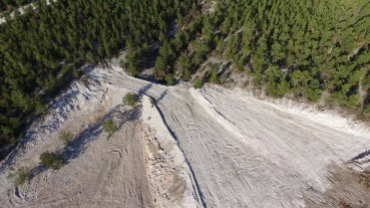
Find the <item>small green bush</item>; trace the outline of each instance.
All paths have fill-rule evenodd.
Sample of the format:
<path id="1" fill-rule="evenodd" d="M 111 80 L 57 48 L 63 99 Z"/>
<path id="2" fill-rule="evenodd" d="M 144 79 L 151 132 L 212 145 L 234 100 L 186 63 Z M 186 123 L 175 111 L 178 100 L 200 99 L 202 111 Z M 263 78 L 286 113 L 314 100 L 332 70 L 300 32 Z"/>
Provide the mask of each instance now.
<path id="1" fill-rule="evenodd" d="M 63 163 L 61 157 L 57 154 L 55 153 L 45 152 L 40 155 L 41 164 L 47 168 L 49 169 L 50 168 L 57 170 L 61 168 L 63 165 Z"/>
<path id="2" fill-rule="evenodd" d="M 45 106 L 41 101 L 37 101 L 35 104 L 35 106 L 36 114 L 41 115 L 46 115 L 48 111 L 47 106 L 46 108 L 46 104 Z"/>
<path id="3" fill-rule="evenodd" d="M 61 131 L 59 135 L 59 139 L 66 145 L 69 145 L 67 144 L 71 143 L 72 140 L 74 136 L 71 132 L 67 131 Z"/>
<path id="4" fill-rule="evenodd" d="M 18 186 L 23 186 L 26 182 L 30 176 L 31 174 L 31 170 L 30 168 L 22 167 L 15 171 L 14 168 L 9 170 L 11 171 L 7 177 L 10 179 L 14 179 L 15 185 Z"/>
<path id="5" fill-rule="evenodd" d="M 154 107 L 156 100 L 153 98 L 151 97 L 149 98 L 150 100 L 151 107 Z"/>
<path id="6" fill-rule="evenodd" d="M 210 77 L 210 82 L 214 84 L 219 84 L 218 75 L 218 69 L 216 68 L 212 70 Z"/>
<path id="7" fill-rule="evenodd" d="M 139 99 L 137 95 L 138 94 L 132 93 L 127 93 L 123 98 L 123 102 L 124 104 L 129 106 L 132 107 L 136 106 L 137 102 L 138 104 Z"/>
<path id="8" fill-rule="evenodd" d="M 201 79 L 197 79 L 195 82 L 194 87 L 196 89 L 198 89 L 202 88 L 203 84 Z"/>
<path id="9" fill-rule="evenodd" d="M 112 120 L 105 121 L 102 126 L 103 126 L 103 130 L 107 133 L 108 133 L 109 137 L 118 130 L 117 124 L 111 119 Z"/>
<path id="10" fill-rule="evenodd" d="M 172 74 L 167 74 L 165 78 L 165 80 L 168 86 L 170 86 L 174 85 L 175 81 L 174 83 L 174 78 Z"/>
<path id="11" fill-rule="evenodd" d="M 133 58 L 128 58 L 127 62 L 126 60 L 121 60 L 120 63 L 121 68 L 127 70 L 127 71 L 130 75 L 134 76 L 138 75 L 139 72 L 137 67 Z"/>

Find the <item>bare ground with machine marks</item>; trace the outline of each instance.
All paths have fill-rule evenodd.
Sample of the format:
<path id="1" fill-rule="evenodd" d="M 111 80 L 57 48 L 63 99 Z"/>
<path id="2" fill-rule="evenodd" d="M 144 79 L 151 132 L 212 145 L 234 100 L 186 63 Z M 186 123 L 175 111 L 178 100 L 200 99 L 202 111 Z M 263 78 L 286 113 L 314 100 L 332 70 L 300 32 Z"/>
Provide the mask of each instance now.
<path id="1" fill-rule="evenodd" d="M 71 89 L 54 101 L 51 106 L 49 115 L 30 129 L 19 146 L 0 166 L 0 203 L 6 207 L 277 207 L 325 207 L 331 204 L 335 207 L 365 207 L 368 191 L 362 182 L 356 184 L 357 178 L 367 182 L 366 163 L 367 151 L 370 147 L 370 135 L 364 125 L 328 112 L 320 112 L 312 108 L 302 108 L 298 104 L 258 99 L 240 90 L 208 85 L 200 90 L 195 90 L 185 83 L 171 88 L 126 76 L 114 63 L 111 69 L 97 68 L 89 71 L 82 81 L 74 83 Z M 17 187 L 5 177 L 10 166 L 17 167 L 34 166 L 36 171 L 25 186 Z M 58 171 L 46 170 L 39 166 L 39 155 L 45 151 L 56 151 L 61 153 L 66 165 Z M 133 91 L 140 95 L 142 103 L 134 109 L 122 105 L 123 94 Z M 110 137 L 102 131 L 101 123 L 112 118 L 119 126 L 119 130 Z M 60 131 L 67 129 L 75 135 L 74 141 L 65 148 L 57 138 Z M 363 204 L 356 204 L 359 199 Z"/>

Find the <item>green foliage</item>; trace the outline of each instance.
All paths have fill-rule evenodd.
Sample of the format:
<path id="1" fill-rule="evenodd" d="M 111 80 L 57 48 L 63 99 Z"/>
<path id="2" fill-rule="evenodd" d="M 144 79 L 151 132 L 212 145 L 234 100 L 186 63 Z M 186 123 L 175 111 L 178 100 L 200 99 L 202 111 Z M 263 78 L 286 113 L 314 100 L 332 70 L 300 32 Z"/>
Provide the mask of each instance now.
<path id="1" fill-rule="evenodd" d="M 158 56 L 155 63 L 156 77 L 159 80 L 163 80 L 163 77 L 165 77 L 166 64 L 165 60 L 162 56 Z"/>
<path id="2" fill-rule="evenodd" d="M 266 91 L 270 96 L 277 97 L 283 97 L 289 90 L 289 86 L 287 82 L 286 83 L 286 78 L 284 74 L 285 73 L 280 72 L 277 66 L 271 66 L 266 72 Z"/>
<path id="3" fill-rule="evenodd" d="M 307 88 L 307 93 L 306 93 L 309 100 L 314 102 L 318 101 L 321 97 L 322 91 L 320 88 L 319 81 L 315 79 L 311 81 L 310 82 L 308 90 Z"/>
<path id="4" fill-rule="evenodd" d="M 353 109 L 358 108 L 360 105 L 360 98 L 359 94 L 356 94 L 348 96 L 346 104 L 345 104 L 348 108 Z"/>
<path id="5" fill-rule="evenodd" d="M 78 78 L 80 74 L 77 69 L 87 63 L 96 64 L 119 53 L 123 48 L 128 51 L 127 62 L 125 66 L 129 73 L 135 76 L 139 71 L 139 65 L 146 57 L 150 56 L 150 45 L 160 42 L 162 46 L 160 52 L 165 64 L 162 69 L 167 70 L 167 64 L 173 64 L 177 55 L 174 51 L 184 48 L 189 35 L 184 33 L 178 37 L 176 48 L 170 41 L 172 37 L 167 37 L 174 22 L 182 23 L 176 19 L 181 16 L 182 20 L 191 9 L 196 0 L 181 1 L 165 0 L 150 0 L 130 1 L 112 0 L 108 1 L 92 0 L 88 1 L 80 0 L 58 0 L 47 5 L 45 1 L 35 1 L 36 10 L 31 12 L 31 10 L 21 15 L 15 15 L 13 19 L 9 18 L 6 23 L 0 25 L 0 115 L 4 116 L 0 121 L 0 147 L 9 143 L 17 138 L 30 113 L 45 114 L 47 110 L 44 103 L 57 94 L 62 87 L 70 82 L 71 78 Z M 29 3 L 31 0 L 5 0 L 0 2 L 0 10 L 3 11 L 9 8 Z M 19 124 L 13 125 L 10 119 L 18 119 Z M 163 71 L 162 80 L 166 77 L 168 71 Z"/>
<path id="6" fill-rule="evenodd" d="M 189 69 L 193 72 L 202 64 L 212 51 L 212 56 L 221 57 L 228 60 L 241 71 L 249 69 L 255 85 L 265 89 L 268 95 L 275 97 L 282 97 L 287 93 L 291 92 L 295 95 L 302 95 L 310 101 L 315 102 L 319 100 L 323 91 L 329 92 L 334 101 L 346 108 L 357 109 L 361 107 L 361 99 L 358 92 L 360 79 L 363 84 L 364 92 L 370 90 L 370 33 L 366 24 L 369 20 L 370 4 L 365 0 L 352 1 L 332 0 L 289 1 L 279 0 L 272 2 L 265 0 L 234 0 L 236 1 L 227 0 L 223 1 L 217 1 L 214 13 L 200 18 L 196 17 L 186 30 L 191 36 L 189 46 L 180 56 L 179 61 L 184 63 L 184 57 L 190 57 Z M 216 82 L 216 71 L 210 75 L 210 82 Z M 177 67 L 180 72 L 184 73 L 184 67 Z M 369 106 L 369 101 L 364 104 Z M 171 70 L 165 73 L 173 73 Z M 177 66 L 182 66 L 178 62 Z"/>
<path id="7" fill-rule="evenodd" d="M 46 106 L 41 101 L 37 101 L 35 105 L 35 108 L 36 114 L 40 115 L 44 115 L 47 114 L 48 110 Z"/>
<path id="8" fill-rule="evenodd" d="M 51 168 L 52 169 L 57 170 L 63 167 L 63 163 L 62 159 L 58 154 L 49 152 L 45 152 L 40 155 L 41 166 L 42 165 L 49 169 Z"/>
<path id="9" fill-rule="evenodd" d="M 133 76 L 135 76 L 139 73 L 138 70 L 136 63 L 136 61 L 134 57 L 129 56 L 128 58 L 127 65 L 127 69 L 129 73 Z"/>
<path id="10" fill-rule="evenodd" d="M 194 87 L 195 89 L 199 89 L 202 88 L 203 84 L 202 80 L 201 79 L 197 79 L 195 82 Z"/>
<path id="11" fill-rule="evenodd" d="M 59 139 L 65 144 L 63 145 L 67 145 L 71 143 L 74 137 L 74 136 L 71 132 L 67 131 L 61 131 L 59 135 Z"/>
<path id="12" fill-rule="evenodd" d="M 174 85 L 174 78 L 172 74 L 167 74 L 165 78 L 165 80 L 167 84 L 167 85 L 171 86 Z"/>
<path id="13" fill-rule="evenodd" d="M 109 137 L 115 133 L 118 129 L 118 127 L 116 123 L 111 119 L 109 120 L 104 122 L 102 126 L 103 126 L 103 130 L 107 133 L 108 133 L 108 137 Z"/>
<path id="14" fill-rule="evenodd" d="M 149 98 L 150 100 L 151 107 L 154 107 L 155 106 L 155 102 L 156 102 L 155 98 L 151 97 Z"/>
<path id="15" fill-rule="evenodd" d="M 123 100 L 122 98 L 124 104 L 129 106 L 131 107 L 135 107 L 139 101 L 139 98 L 137 94 L 133 93 L 127 93 L 123 98 Z"/>
<path id="16" fill-rule="evenodd" d="M 219 84 L 218 75 L 218 69 L 216 68 L 214 68 L 211 73 L 210 78 L 210 80 L 209 81 L 214 84 Z"/>
<path id="17" fill-rule="evenodd" d="M 15 168 L 10 169 L 10 171 L 7 177 L 9 179 L 14 179 L 14 182 L 16 186 L 23 186 L 31 175 L 32 171 L 30 168 L 24 167 L 22 167 L 17 170 L 13 169 Z"/>
<path id="18" fill-rule="evenodd" d="M 184 80 L 189 81 L 191 79 L 190 64 L 189 59 L 184 56 L 180 56 L 178 60 L 177 65 L 176 67 L 182 72 L 182 76 Z"/>
<path id="19" fill-rule="evenodd" d="M 124 48 L 127 52 L 127 61 L 121 64 L 132 76 L 140 73 L 140 67 L 149 58 L 155 61 L 155 78 L 173 85 L 173 76 L 181 75 L 183 80 L 191 80 L 192 75 L 211 56 L 230 61 L 242 73 L 247 73 L 253 76 L 253 83 L 257 86 L 265 89 L 268 94 L 275 97 L 281 97 L 290 92 L 296 95 L 302 95 L 312 102 L 318 101 L 323 91 L 329 92 L 334 101 L 345 107 L 353 109 L 360 108 L 359 83 L 360 79 L 366 92 L 370 90 L 370 32 L 368 27 L 370 6 L 367 0 L 348 1 L 340 0 L 278 0 L 274 1 L 260 0 L 230 0 L 216 1 L 215 11 L 211 15 L 200 12 L 199 1 L 193 0 L 182 1 L 162 0 L 122 1 L 118 0 L 104 1 L 65 0 L 52 2 L 47 7 L 44 1 L 37 1 L 37 12 L 30 12 L 19 16 L 0 26 L 0 145 L 8 144 L 17 137 L 29 114 L 35 112 L 39 114 L 46 113 L 45 101 L 57 93 L 73 77 L 79 77 L 78 68 L 86 63 L 94 64 L 116 55 Z M 27 1 L 6 0 L 0 3 L 0 7 L 4 11 L 8 5 L 21 5 Z M 218 83 L 217 74 L 213 71 L 208 81 Z M 196 80 L 194 88 L 201 88 L 204 80 Z M 152 54 L 152 46 L 158 44 L 159 48 Z M 370 102 L 366 102 L 364 108 L 366 113 Z M 177 27 L 176 33 L 171 32 Z"/>
<path id="20" fill-rule="evenodd" d="M 127 61 L 125 60 L 121 60 L 120 63 L 121 68 L 125 69 L 131 76 L 137 76 L 139 73 L 138 68 L 136 64 L 136 60 L 132 57 L 130 55 L 127 59 Z"/>

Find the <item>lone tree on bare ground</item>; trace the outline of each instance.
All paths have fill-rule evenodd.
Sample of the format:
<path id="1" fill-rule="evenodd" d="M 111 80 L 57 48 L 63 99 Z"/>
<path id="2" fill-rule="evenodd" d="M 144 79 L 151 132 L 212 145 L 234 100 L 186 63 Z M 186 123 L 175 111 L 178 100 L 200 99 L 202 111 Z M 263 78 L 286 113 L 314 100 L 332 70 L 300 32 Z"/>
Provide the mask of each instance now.
<path id="1" fill-rule="evenodd" d="M 133 93 L 127 93 L 123 98 L 123 103 L 128 106 L 133 107 L 135 107 L 139 101 L 139 96 L 137 94 Z"/>
<path id="2" fill-rule="evenodd" d="M 47 168 L 50 169 L 50 168 L 56 170 L 60 169 L 63 165 L 63 163 L 62 159 L 58 154 L 49 152 L 45 152 L 40 155 L 41 164 Z"/>
<path id="3" fill-rule="evenodd" d="M 31 174 L 31 168 L 23 167 L 22 167 L 17 170 L 16 170 L 13 168 L 10 169 L 10 172 L 7 177 L 9 179 L 14 179 L 14 182 L 16 186 L 23 186 L 29 178 Z"/>
<path id="4" fill-rule="evenodd" d="M 115 133 L 118 129 L 118 127 L 116 123 L 111 119 L 109 120 L 104 122 L 102 126 L 104 131 L 107 133 L 108 133 L 108 137 L 109 137 Z"/>
<path id="5" fill-rule="evenodd" d="M 59 135 L 59 139 L 66 145 L 68 145 L 72 141 L 74 136 L 71 132 L 67 131 L 61 131 Z"/>

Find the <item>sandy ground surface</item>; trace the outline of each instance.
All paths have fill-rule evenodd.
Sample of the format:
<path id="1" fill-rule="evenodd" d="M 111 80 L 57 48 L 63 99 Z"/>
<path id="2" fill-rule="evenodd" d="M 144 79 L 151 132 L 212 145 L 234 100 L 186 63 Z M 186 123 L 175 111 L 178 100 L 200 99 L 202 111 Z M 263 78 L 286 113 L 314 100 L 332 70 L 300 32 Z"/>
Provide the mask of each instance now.
<path id="1" fill-rule="evenodd" d="M 331 187 L 328 168 L 332 164 L 342 165 L 368 149 L 370 145 L 370 137 L 364 127 L 329 113 L 317 112 L 312 109 L 304 109 L 291 103 L 278 102 L 273 103 L 257 99 L 239 90 L 230 90 L 214 86 L 206 86 L 200 90 L 195 90 L 185 84 L 174 87 L 167 87 L 128 77 L 113 61 L 113 69 L 96 68 L 88 73 L 89 85 L 77 84 L 61 98 L 55 101 L 51 114 L 33 130 L 28 133 L 28 140 L 19 149 L 18 153 L 10 156 L 0 169 L 0 203 L 10 207 L 22 206 L 35 207 L 170 207 L 305 207 L 305 198 L 319 196 Z M 21 188 L 14 188 L 11 182 L 4 177 L 7 169 L 11 163 L 18 167 L 38 163 L 38 156 L 42 151 L 60 149 L 62 144 L 57 138 L 58 132 L 67 128 L 77 136 L 75 145 L 62 153 L 68 164 L 59 171 L 42 171 L 25 186 Z M 122 97 L 126 91 L 134 91 L 144 96 L 142 100 L 142 108 L 130 109 L 120 105 Z M 108 118 L 114 118 L 121 126 L 119 131 L 107 140 L 107 135 L 101 132 L 100 123 Z M 152 107 L 147 95 L 155 99 L 155 106 Z"/>
<path id="2" fill-rule="evenodd" d="M 31 207 L 153 207 L 153 200 L 151 197 L 146 173 L 142 141 L 138 132 L 142 131 L 138 122 L 134 122 L 125 125 L 115 134 L 107 140 L 103 135 L 94 142 L 90 144 L 87 153 L 79 157 L 59 171 L 53 173 L 41 174 L 33 180 L 29 187 L 37 191 L 33 194 L 28 195 L 29 199 L 24 202 L 24 206 Z"/>
<path id="3" fill-rule="evenodd" d="M 1 207 L 144 207 L 199 207 L 199 196 L 194 187 L 191 173 L 183 155 L 170 133 L 165 127 L 157 110 L 150 102 L 148 97 L 143 97 L 140 105 L 132 109 L 122 105 L 122 98 L 128 91 L 124 88 L 117 88 L 106 83 L 102 83 L 87 76 L 80 82 L 73 84 L 72 88 L 53 102 L 49 115 L 28 131 L 25 140 L 0 166 L 0 201 Z M 58 171 L 46 170 L 39 165 L 39 155 L 45 151 L 55 151 L 61 154 L 65 162 L 65 166 Z M 21 187 L 14 187 L 13 182 L 7 176 L 10 165 L 16 168 L 23 167 L 29 167 L 34 169 L 30 182 Z M 102 131 L 101 123 L 111 118 L 118 124 L 119 130 L 110 137 Z M 72 132 L 76 137 L 66 148 L 58 138 L 59 134 L 63 130 Z"/>

